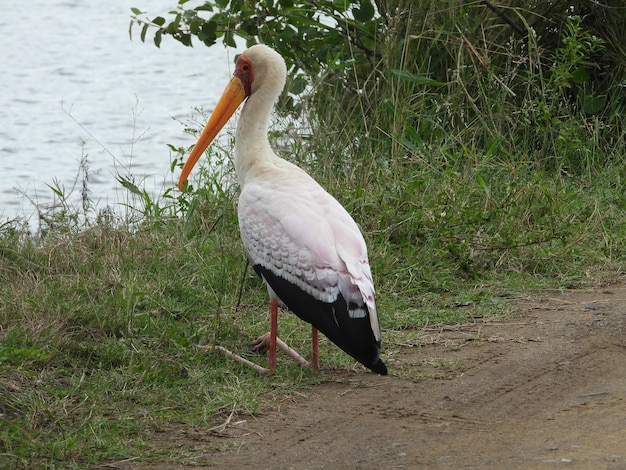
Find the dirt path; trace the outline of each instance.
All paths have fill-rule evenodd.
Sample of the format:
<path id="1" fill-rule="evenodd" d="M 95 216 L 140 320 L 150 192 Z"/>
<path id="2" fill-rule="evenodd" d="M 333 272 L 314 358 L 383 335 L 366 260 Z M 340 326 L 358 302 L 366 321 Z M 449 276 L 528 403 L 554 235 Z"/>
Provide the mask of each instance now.
<path id="1" fill-rule="evenodd" d="M 433 468 L 529 469 L 533 468 L 626 469 L 626 283 L 600 289 L 548 293 L 520 303 L 524 315 L 509 322 L 483 323 L 438 331 L 423 331 L 424 345 L 407 349 L 387 362 L 393 375 L 382 377 L 367 373 L 329 373 L 337 380 L 314 387 L 280 404 L 260 417 L 232 422 L 219 433 L 196 443 L 204 449 L 204 462 L 225 469 L 410 469 Z"/>

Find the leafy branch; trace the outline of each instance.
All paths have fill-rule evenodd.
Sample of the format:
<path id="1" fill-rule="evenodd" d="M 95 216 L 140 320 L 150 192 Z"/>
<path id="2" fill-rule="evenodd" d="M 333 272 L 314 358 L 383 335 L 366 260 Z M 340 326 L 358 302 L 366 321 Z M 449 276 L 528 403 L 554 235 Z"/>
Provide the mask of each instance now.
<path id="1" fill-rule="evenodd" d="M 236 47 L 236 38 L 242 38 L 247 46 L 259 42 L 266 43 L 283 55 L 292 74 L 302 73 L 309 77 L 314 77 L 327 67 L 357 60 L 367 60 L 376 61 L 380 56 L 375 40 L 386 26 L 370 0 L 351 1 L 269 0 L 258 2 L 249 2 L 241 0 L 212 0 L 191 8 L 187 8 L 188 0 L 179 0 L 176 9 L 169 11 L 167 15 L 152 17 L 138 8 L 133 8 L 129 30 L 131 37 L 135 27 L 140 28 L 140 40 L 145 42 L 149 31 L 154 31 L 154 44 L 159 47 L 164 36 L 170 36 L 186 46 L 192 46 L 195 41 L 211 47 L 220 39 L 227 47 Z"/>

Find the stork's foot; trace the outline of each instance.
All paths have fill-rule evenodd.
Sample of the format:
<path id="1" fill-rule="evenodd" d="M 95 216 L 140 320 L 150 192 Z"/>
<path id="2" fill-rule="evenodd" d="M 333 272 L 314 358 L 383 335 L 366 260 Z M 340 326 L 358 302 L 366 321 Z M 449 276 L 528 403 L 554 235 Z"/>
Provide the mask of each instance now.
<path id="1" fill-rule="evenodd" d="M 252 352 L 260 354 L 264 354 L 268 352 L 270 348 L 270 332 L 268 332 L 251 342 L 248 346 L 249 350 Z"/>
<path id="2" fill-rule="evenodd" d="M 294 359 L 300 365 L 307 367 L 312 365 L 298 353 L 287 345 L 287 344 L 278 338 L 276 338 L 276 347 L 281 350 Z M 268 332 L 250 343 L 249 347 L 251 351 L 263 354 L 269 350 L 270 346 L 270 333 Z"/>
<path id="3" fill-rule="evenodd" d="M 238 355 L 219 345 L 208 345 L 204 346 L 198 346 L 202 349 L 212 349 L 220 351 L 234 361 L 244 364 L 258 372 L 261 375 L 272 375 L 275 371 L 271 368 L 266 368 L 258 365 Z M 278 337 L 276 343 L 277 348 L 282 350 L 299 364 L 306 367 L 315 366 L 315 362 L 313 365 L 305 359 L 281 340 Z M 252 351 L 260 353 L 266 353 L 269 349 L 270 333 L 266 333 L 251 343 L 249 346 Z"/>

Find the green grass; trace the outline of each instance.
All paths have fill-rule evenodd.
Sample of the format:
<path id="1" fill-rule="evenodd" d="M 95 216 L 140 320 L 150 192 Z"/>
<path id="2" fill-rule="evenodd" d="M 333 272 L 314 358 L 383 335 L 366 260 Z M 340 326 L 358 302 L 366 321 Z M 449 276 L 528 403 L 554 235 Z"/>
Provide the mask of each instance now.
<path id="1" fill-rule="evenodd" d="M 497 16 L 479 17 L 483 2 L 448 2 L 448 9 L 438 10 L 435 3 L 424 2 L 420 15 L 398 14 L 406 34 L 380 39 L 380 61 L 327 71 L 314 85 L 305 126 L 294 135 L 292 118 L 279 119 L 271 134 L 280 153 L 304 167 L 347 207 L 361 226 L 368 244 L 383 332 L 383 358 L 401 355 L 404 348 L 419 344 L 422 327 L 504 319 L 519 315 L 513 299 L 537 289 L 575 287 L 605 283 L 623 274 L 626 257 L 626 143 L 623 77 L 618 66 L 609 71 L 619 78 L 604 84 L 605 107 L 590 113 L 584 101 L 594 94 L 577 70 L 602 63 L 624 41 L 602 44 L 572 20 L 562 30 L 559 46 L 548 51 L 533 38 L 509 40 L 509 29 Z M 246 353 L 246 344 L 267 330 L 267 291 L 247 265 L 239 239 L 235 208 L 237 192 L 228 158 L 230 144 L 215 150 L 185 193 L 169 188 L 158 201 L 123 175 L 118 182 L 129 191 L 129 204 L 96 212 L 88 200 L 78 210 L 67 203 L 60 185 L 50 185 L 60 208 L 45 215 L 37 237 L 31 235 L 19 221 L 0 224 L 0 460 L 6 468 L 82 468 L 129 459 L 136 464 L 193 464 L 193 449 L 168 445 L 162 437 L 205 430 L 225 421 L 232 413 L 256 415 L 277 399 L 324 381 L 330 374 L 301 369 L 281 356 L 277 375 L 267 379 L 201 346 L 219 344 L 262 364 L 267 359 Z M 306 355 L 309 350 L 309 328 L 292 315 L 283 314 L 279 323 L 281 337 Z M 353 369 L 355 362 L 324 340 L 319 354 L 325 371 Z M 524 30 L 526 10 L 507 9 Z M 170 148 L 179 154 L 171 169 L 176 173 L 188 149 Z M 437 364 L 414 364 L 437 376 Z M 414 8 L 415 2 L 396 1 L 398 8 Z M 391 369 L 391 373 L 410 378 L 412 371 Z M 490 28 L 475 29 L 478 17 Z M 354 78 L 363 92 L 356 97 Z"/>
<path id="2" fill-rule="evenodd" d="M 137 463 L 184 463 L 189 453 L 155 444 L 162 433 L 213 427 L 233 413 L 260 414 L 272 401 L 325 380 L 325 375 L 300 368 L 281 356 L 277 375 L 267 379 L 199 345 L 221 344 L 262 364 L 267 359 L 246 353 L 246 343 L 267 330 L 267 293 L 244 260 L 230 191 L 217 198 L 201 191 L 186 195 L 195 209 L 180 216 L 155 218 L 138 212 L 129 226 L 125 218 L 108 217 L 84 227 L 67 226 L 47 231 L 42 240 L 31 237 L 12 224 L 4 227 L 0 236 L 0 443 L 6 468 L 77 468 L 131 458 Z M 530 171 L 518 178 L 503 169 L 491 173 L 489 188 L 482 174 L 493 169 L 480 167 L 415 183 L 424 186 L 418 191 L 402 188 L 413 197 L 398 204 L 381 201 L 376 212 L 369 199 L 385 200 L 385 193 L 344 200 L 366 229 L 384 333 L 384 357 L 398 356 L 407 345 L 420 344 L 420 329 L 429 326 L 506 319 L 518 314 L 512 299 L 537 288 L 562 288 L 602 283 L 622 273 L 626 219 L 620 169 L 606 169 L 597 182 Z M 309 328 L 292 315 L 284 314 L 279 323 L 283 338 L 306 355 L 309 350 Z M 354 361 L 324 340 L 320 356 L 325 370 L 354 368 Z"/>
<path id="3" fill-rule="evenodd" d="M 52 466 L 79 467 L 125 456 L 144 456 L 151 433 L 174 426 L 210 426 L 233 409 L 246 413 L 257 413 L 268 398 L 288 392 L 293 383 L 303 386 L 320 379 L 314 373 L 283 363 L 275 379 L 258 378 L 254 373 L 198 346 L 217 343 L 242 352 L 247 342 L 266 330 L 266 305 L 260 283 L 248 273 L 239 307 L 238 290 L 245 264 L 234 227 L 230 235 L 190 240 L 174 226 L 142 229 L 131 232 L 122 228 L 99 226 L 57 236 L 51 233 L 42 241 L 3 232 L 0 254 L 2 258 L 0 314 L 2 341 L 0 348 L 0 441 L 4 460 L 12 467 L 32 468 Z M 293 342 L 303 347 L 307 331 L 292 320 L 283 323 L 285 330 L 292 329 Z"/>

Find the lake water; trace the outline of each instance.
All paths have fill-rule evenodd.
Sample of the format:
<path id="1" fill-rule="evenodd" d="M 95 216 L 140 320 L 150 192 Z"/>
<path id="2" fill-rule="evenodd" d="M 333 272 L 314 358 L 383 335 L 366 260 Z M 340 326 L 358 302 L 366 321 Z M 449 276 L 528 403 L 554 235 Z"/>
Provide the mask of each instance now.
<path id="1" fill-rule="evenodd" d="M 161 194 L 164 188 L 174 185 L 175 175 L 170 174 L 171 153 L 167 145 L 189 146 L 196 140 L 184 132 L 185 126 L 202 127 L 204 118 L 194 109 L 199 106 L 210 112 L 220 95 L 232 71 L 235 52 L 218 45 L 208 48 L 199 43 L 195 48 L 185 47 L 171 38 L 164 37 L 160 49 L 152 44 L 152 33 L 148 33 L 149 41 L 142 43 L 139 38 L 140 28 L 134 27 L 132 42 L 128 34 L 132 6 L 147 11 L 153 17 L 175 8 L 177 0 L 110 0 L 99 2 L 75 0 L 32 0 L 28 2 L 14 2 L 0 15 L 0 86 L 0 154 L 2 158 L 2 176 L 0 180 L 0 223 L 17 216 L 36 222 L 36 209 L 30 200 L 43 205 L 53 202 L 53 192 L 47 185 L 59 184 L 72 202 L 80 204 L 80 186 L 72 190 L 79 171 L 80 162 L 86 155 L 90 198 L 98 207 L 115 206 L 128 200 L 128 194 L 116 181 L 116 174 L 130 175 L 152 194 Z"/>

